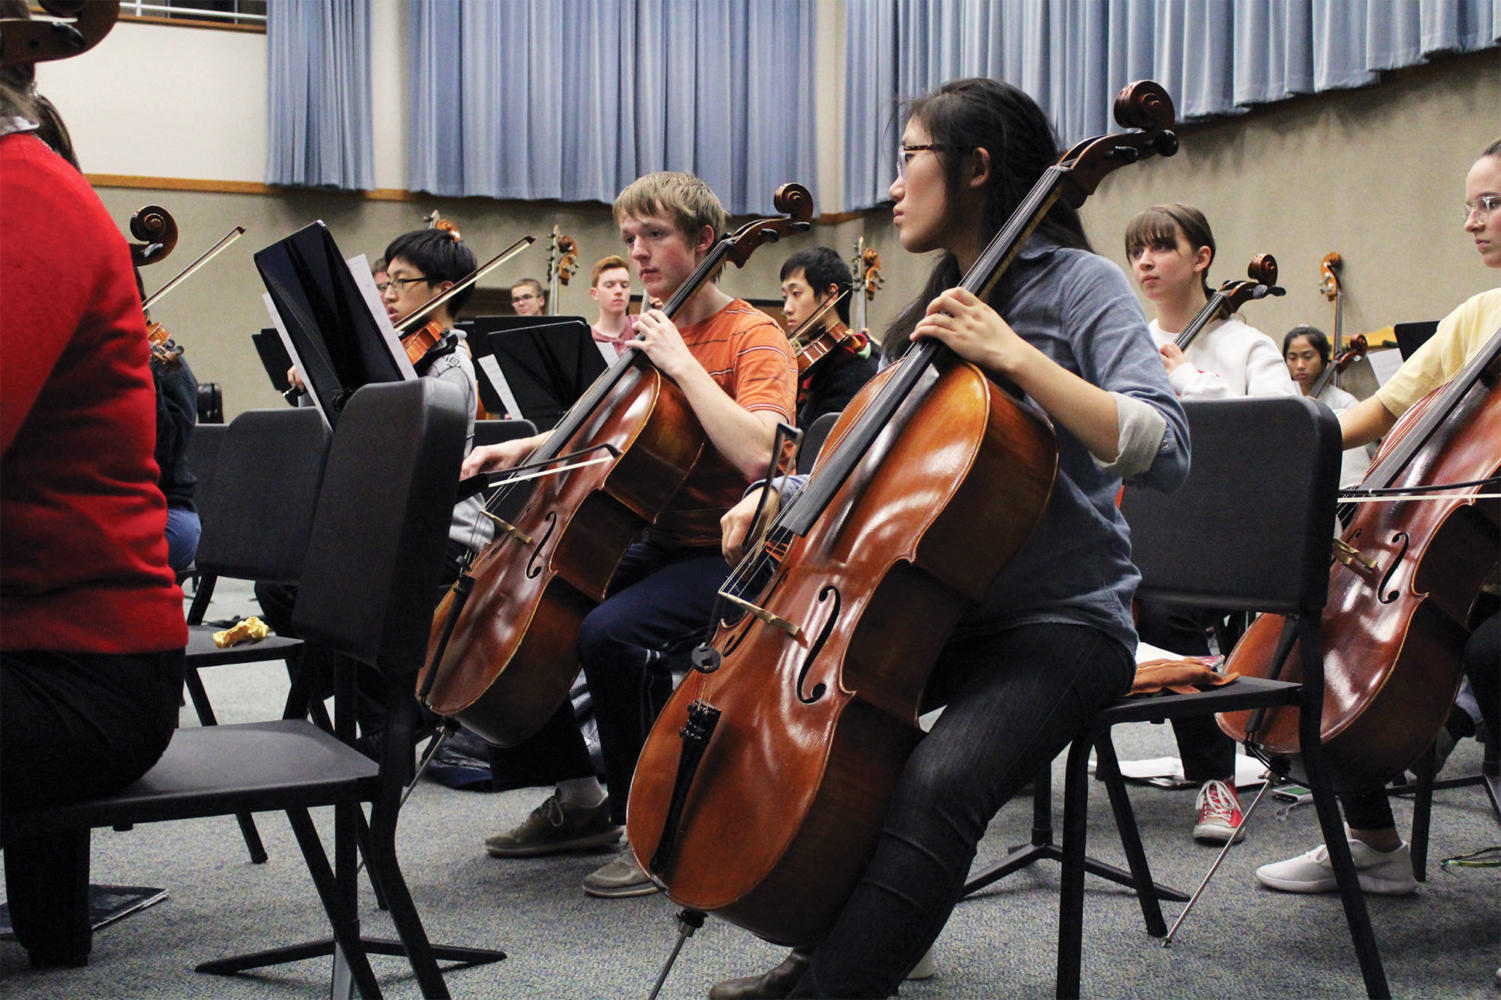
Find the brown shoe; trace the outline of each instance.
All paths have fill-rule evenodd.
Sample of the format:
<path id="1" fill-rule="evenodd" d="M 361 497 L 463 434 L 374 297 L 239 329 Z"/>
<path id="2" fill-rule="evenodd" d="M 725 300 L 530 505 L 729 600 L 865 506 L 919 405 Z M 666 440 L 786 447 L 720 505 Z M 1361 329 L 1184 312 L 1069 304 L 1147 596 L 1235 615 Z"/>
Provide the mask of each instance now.
<path id="1" fill-rule="evenodd" d="M 709 1000 L 779 1000 L 789 995 L 808 967 L 811 957 L 810 952 L 794 949 L 779 965 L 760 975 L 726 980 L 712 986 L 709 992 Z"/>

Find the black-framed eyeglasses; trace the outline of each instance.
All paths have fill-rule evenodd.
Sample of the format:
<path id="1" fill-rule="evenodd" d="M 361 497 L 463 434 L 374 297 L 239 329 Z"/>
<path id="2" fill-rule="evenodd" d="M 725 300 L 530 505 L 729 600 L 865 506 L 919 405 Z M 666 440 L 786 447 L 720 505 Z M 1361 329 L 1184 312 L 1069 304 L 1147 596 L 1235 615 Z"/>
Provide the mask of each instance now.
<path id="1" fill-rule="evenodd" d="M 899 148 L 896 160 L 897 174 L 898 178 L 905 179 L 907 165 L 912 155 L 923 151 L 941 151 L 946 147 L 942 144 L 928 143 L 926 144 L 902 144 Z"/>
<path id="2" fill-rule="evenodd" d="M 376 288 L 383 295 L 388 288 L 395 288 L 399 293 L 405 285 L 420 282 L 430 282 L 430 279 L 423 277 L 416 277 L 412 278 L 390 278 L 384 282 L 377 283 Z"/>

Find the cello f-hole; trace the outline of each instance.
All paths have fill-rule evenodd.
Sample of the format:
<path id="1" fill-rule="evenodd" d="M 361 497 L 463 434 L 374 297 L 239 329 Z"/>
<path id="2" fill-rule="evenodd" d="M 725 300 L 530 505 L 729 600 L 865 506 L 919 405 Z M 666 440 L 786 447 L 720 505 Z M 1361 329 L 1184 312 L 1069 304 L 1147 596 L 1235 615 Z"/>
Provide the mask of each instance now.
<path id="1" fill-rule="evenodd" d="M 1410 543 L 1410 539 L 1406 531 L 1396 533 L 1391 540 L 1399 544 L 1400 548 L 1392 562 L 1391 566 L 1383 576 L 1378 588 L 1378 600 L 1383 604 L 1390 604 L 1394 602 L 1401 596 L 1399 590 L 1395 588 L 1388 591 L 1388 586 L 1393 576 L 1404 561 Z"/>
<path id="2" fill-rule="evenodd" d="M 534 579 L 543 572 L 544 568 L 539 561 L 539 557 L 556 529 L 557 515 L 556 511 L 551 511 L 546 516 L 547 530 L 528 558 L 526 573 L 527 579 Z"/>
<path id="3" fill-rule="evenodd" d="M 819 591 L 818 601 L 821 605 L 832 600 L 832 607 L 816 639 L 805 658 L 798 677 L 796 692 L 800 703 L 811 704 L 822 698 L 826 692 L 826 685 L 822 683 L 817 684 L 809 695 L 804 693 L 804 686 L 808 673 L 838 621 L 842 602 L 838 588 L 832 585 L 827 585 Z"/>

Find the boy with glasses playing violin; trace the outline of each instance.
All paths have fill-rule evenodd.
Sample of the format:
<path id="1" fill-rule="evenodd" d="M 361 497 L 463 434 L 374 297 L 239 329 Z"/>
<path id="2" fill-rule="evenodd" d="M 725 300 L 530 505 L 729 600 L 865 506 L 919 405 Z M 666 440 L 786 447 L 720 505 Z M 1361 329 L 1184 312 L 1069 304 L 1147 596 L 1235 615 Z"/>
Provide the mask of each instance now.
<path id="1" fill-rule="evenodd" d="M 648 309 L 636 318 L 636 338 L 628 342 L 677 385 L 705 431 L 705 451 L 665 512 L 625 553 L 611 581 L 609 596 L 582 620 L 577 654 L 593 698 L 610 796 L 598 781 L 567 702 L 524 747 L 567 763 L 571 775 L 517 828 L 486 839 L 487 852 L 496 857 L 524 857 L 609 845 L 619 839 L 632 774 L 651 725 L 670 693 L 671 678 L 662 667 L 665 647 L 700 634 L 710 621 L 715 594 L 729 571 L 719 547 L 719 518 L 767 468 L 778 424 L 792 421 L 795 396 L 795 368 L 786 336 L 764 313 L 706 281 L 670 319 L 661 309 Z M 702 262 L 729 221 L 720 201 L 700 179 L 684 172 L 660 172 L 638 179 L 621 192 L 613 209 L 627 255 L 649 301 L 668 302 Z M 584 880 L 585 892 L 602 897 L 640 896 L 658 891 L 627 850 Z M 476 449 L 462 467 L 465 476 L 516 465 L 547 440 L 540 436 Z"/>

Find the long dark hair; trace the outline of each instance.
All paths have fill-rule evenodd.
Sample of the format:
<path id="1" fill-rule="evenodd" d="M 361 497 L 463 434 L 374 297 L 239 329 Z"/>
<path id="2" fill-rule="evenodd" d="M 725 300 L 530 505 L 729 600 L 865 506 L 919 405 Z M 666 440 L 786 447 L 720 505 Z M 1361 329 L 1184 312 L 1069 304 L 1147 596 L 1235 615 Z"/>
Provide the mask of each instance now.
<path id="1" fill-rule="evenodd" d="M 1062 155 L 1059 140 L 1044 112 L 1029 95 L 1008 83 L 982 78 L 953 80 L 905 105 L 906 118 L 920 121 L 928 132 L 943 166 L 949 213 L 958 212 L 961 172 L 969 154 L 983 147 L 990 155 L 990 174 L 981 222 L 982 238 L 987 241 L 995 235 L 1043 174 Z M 888 358 L 900 357 L 910 346 L 909 335 L 934 297 L 959 283 L 962 277 L 956 257 L 946 251 L 935 265 L 923 290 L 888 327 L 881 343 Z M 1039 224 L 1038 233 L 1064 247 L 1092 250 L 1076 209 L 1058 200 Z M 1007 282 L 1001 281 L 990 298 L 993 305 L 1005 301 Z"/>

